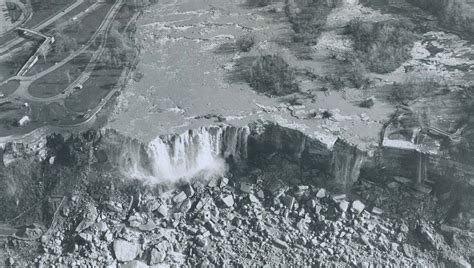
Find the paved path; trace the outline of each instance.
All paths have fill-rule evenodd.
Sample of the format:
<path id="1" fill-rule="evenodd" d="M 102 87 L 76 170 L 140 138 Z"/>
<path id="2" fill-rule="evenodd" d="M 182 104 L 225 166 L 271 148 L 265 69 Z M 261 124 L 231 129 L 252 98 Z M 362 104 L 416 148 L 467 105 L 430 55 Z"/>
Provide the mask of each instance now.
<path id="1" fill-rule="evenodd" d="M 0 236 L 8 236 L 13 234 L 16 233 L 17 229 L 16 229 L 12 226 L 9 224 L 0 223 Z"/>
<path id="2" fill-rule="evenodd" d="M 39 102 L 45 103 L 58 102 L 62 104 L 66 97 L 74 92 L 76 85 L 81 84 L 88 80 L 96 66 L 98 61 L 105 50 L 106 41 L 109 33 L 108 31 L 112 24 L 124 1 L 125 0 L 117 0 L 112 7 L 94 34 L 85 45 L 63 60 L 61 62 L 42 72 L 30 77 L 18 76 L 13 77 L 6 81 L 13 80 L 20 80 L 20 87 L 11 95 L 1 100 L 4 101 L 13 101 L 19 98 L 23 100 Z M 29 86 L 36 80 L 60 68 L 75 57 L 86 51 L 97 38 L 101 38 L 101 43 L 98 49 L 94 53 L 89 63 L 79 77 L 62 92 L 54 96 L 47 98 L 40 98 L 32 96 L 28 91 Z M 96 116 L 112 97 L 115 93 L 121 89 L 121 86 L 117 85 L 104 97 L 96 107 L 84 115 L 85 120 L 76 124 L 70 125 L 50 126 L 54 129 L 72 128 L 77 129 L 84 128 L 93 122 Z M 23 140 L 34 139 L 39 136 L 45 136 L 41 134 L 48 128 L 41 127 L 29 133 L 0 137 L 0 143 L 5 143 L 12 140 Z M 120 80 L 118 84 L 122 84 L 127 81 L 131 70 L 125 69 L 122 73 Z M 125 28 L 130 26 L 132 21 L 136 21 L 139 14 L 135 14 Z M 96 3 L 85 11 L 89 12 L 100 5 Z M 83 13 L 76 15 L 76 17 L 80 17 L 84 15 L 84 11 Z M 63 23 L 66 24 L 71 22 L 69 21 Z"/>
<path id="3" fill-rule="evenodd" d="M 37 26 L 32 28 L 32 30 L 39 31 L 45 28 L 53 23 L 57 20 L 65 15 L 84 2 L 84 0 L 75 0 L 77 1 L 64 9 L 60 11 L 54 16 L 48 19 Z M 0 54 L 4 53 L 22 42 L 24 40 L 21 38 L 17 38 L 13 40 L 0 47 Z"/>
<path id="4" fill-rule="evenodd" d="M 31 9 L 24 4 L 18 0 L 9 0 L 7 1 L 3 1 L 6 3 L 12 3 L 16 5 L 22 10 L 22 14 L 21 15 L 16 22 L 11 25 L 11 29 L 5 32 L 0 34 L 0 38 L 1 37 L 13 31 L 19 26 L 24 23 L 31 18 L 32 14 Z"/>
<path id="5" fill-rule="evenodd" d="M 31 101 L 40 102 L 52 102 L 63 99 L 73 93 L 76 85 L 82 84 L 89 79 L 99 60 L 105 49 L 105 45 L 107 38 L 108 30 L 111 25 L 123 2 L 123 0 L 118 0 L 110 10 L 102 22 L 98 29 L 85 45 L 80 49 L 76 51 L 59 63 L 42 72 L 30 77 L 25 77 L 22 81 L 29 81 L 21 83 L 19 88 L 10 97 L 21 97 Z M 85 51 L 91 46 L 95 39 L 99 37 L 100 34 L 104 34 L 99 47 L 94 53 L 89 63 L 81 75 L 64 90 L 60 93 L 54 96 L 46 98 L 41 98 L 33 96 L 28 92 L 28 88 L 32 82 L 60 68 L 74 58 Z"/>

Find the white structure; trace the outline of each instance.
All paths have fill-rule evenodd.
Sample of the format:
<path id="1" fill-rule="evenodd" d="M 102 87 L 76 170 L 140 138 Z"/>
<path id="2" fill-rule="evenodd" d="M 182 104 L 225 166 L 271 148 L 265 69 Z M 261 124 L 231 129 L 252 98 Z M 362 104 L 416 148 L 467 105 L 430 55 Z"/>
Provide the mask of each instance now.
<path id="1" fill-rule="evenodd" d="M 22 117 L 18 122 L 19 126 L 24 126 L 31 121 L 29 117 L 30 116 L 26 116 L 26 115 Z"/>

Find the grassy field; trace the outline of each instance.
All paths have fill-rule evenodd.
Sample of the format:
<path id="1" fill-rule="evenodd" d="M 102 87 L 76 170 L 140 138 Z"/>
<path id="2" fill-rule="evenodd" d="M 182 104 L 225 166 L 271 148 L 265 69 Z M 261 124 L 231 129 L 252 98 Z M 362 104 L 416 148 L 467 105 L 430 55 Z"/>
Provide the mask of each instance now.
<path id="1" fill-rule="evenodd" d="M 23 27 L 30 28 L 36 26 L 45 20 L 53 16 L 63 9 L 70 5 L 74 3 L 74 0 L 60 0 L 62 1 L 54 0 L 32 0 L 31 3 L 33 11 L 33 15 L 31 19 Z"/>
<path id="2" fill-rule="evenodd" d="M 8 135 L 12 133 L 17 129 L 15 125 L 19 119 L 28 114 L 27 108 L 21 103 L 8 101 L 6 102 L 0 103 L 0 135 Z"/>
<path id="3" fill-rule="evenodd" d="M 66 109 L 61 105 L 57 103 L 52 103 L 45 105 L 39 105 L 32 108 L 34 112 L 32 114 L 33 119 L 38 123 L 44 125 L 48 125 L 46 124 L 52 125 L 66 123 L 71 120 L 69 116 Z"/>
<path id="4" fill-rule="evenodd" d="M 22 11 L 20 7 L 13 3 L 7 2 L 6 5 L 8 14 L 11 19 L 12 22 L 17 22 L 20 17 L 21 17 Z"/>
<path id="5" fill-rule="evenodd" d="M 7 2 L 5 6 L 5 3 L 0 3 L 0 12 L 4 13 L 4 17 L 0 22 L 1 23 L 5 23 L 6 25 L 10 25 L 14 23 L 18 20 L 22 13 L 21 9 L 16 6 L 15 4 L 8 2 Z M 0 32 L 0 44 L 6 43 L 7 42 L 12 39 L 16 36 L 16 34 L 13 29 L 7 26 L 7 27 L 1 29 Z M 3 30 L 7 30 L 9 32 L 4 32 Z"/>
<path id="6" fill-rule="evenodd" d="M 64 29 L 55 29 L 54 35 L 56 40 L 51 49 L 45 57 L 41 57 L 39 61 L 33 66 L 28 73 L 28 75 L 33 75 L 41 72 L 53 66 L 67 57 L 73 52 L 89 41 L 101 23 L 111 6 L 110 4 L 105 4 L 83 18 L 79 23 L 75 23 Z"/>
<path id="7" fill-rule="evenodd" d="M 34 50 L 37 45 L 37 43 L 33 41 L 28 41 L 23 43 L 23 48 L 14 53 L 9 57 L 0 61 L 0 82 L 4 81 L 9 78 L 15 75 L 20 69 L 23 65 L 34 52 Z"/>
<path id="8" fill-rule="evenodd" d="M 83 84 L 83 88 L 75 92 L 69 96 L 65 99 L 65 103 L 66 107 L 72 111 L 77 112 L 86 112 L 90 109 L 95 108 L 100 102 L 116 85 L 121 74 L 122 70 L 121 68 L 110 68 L 106 66 L 100 66 L 98 65 L 87 82 Z"/>
<path id="9" fill-rule="evenodd" d="M 93 2 L 87 1 L 85 1 L 79 5 L 66 14 L 49 26 L 42 30 L 42 32 L 46 33 L 50 33 L 59 26 L 58 25 L 63 23 L 67 21 L 80 13 L 84 11 L 91 6 Z"/>
<path id="10" fill-rule="evenodd" d="M 82 73 L 89 62 L 93 53 L 88 52 L 84 52 L 63 66 L 33 82 L 29 88 L 29 93 L 34 96 L 41 98 L 50 97 L 54 96 L 58 94 L 62 91 Z"/>
<path id="11" fill-rule="evenodd" d="M 8 42 L 13 39 L 17 36 L 17 33 L 15 31 L 11 31 L 7 33 L 6 33 L 2 36 L 0 38 L 0 44 L 3 44 Z"/>
<path id="12" fill-rule="evenodd" d="M 0 85 L 0 94 L 1 92 L 4 96 L 8 96 L 11 94 L 18 88 L 20 84 L 18 80 L 11 80 L 4 84 Z"/>
<path id="13" fill-rule="evenodd" d="M 96 107 L 107 94 L 116 86 L 119 79 L 124 68 L 130 68 L 135 51 L 127 33 L 123 32 L 119 32 L 128 21 L 133 14 L 125 9 L 122 9 L 120 13 L 121 20 L 116 20 L 115 24 L 111 29 L 106 44 L 106 48 L 91 76 L 83 85 L 81 90 L 76 91 L 65 99 L 65 104 L 68 109 L 75 112 L 85 112 Z"/>
<path id="14" fill-rule="evenodd" d="M 76 23 L 67 28 L 63 30 L 63 33 L 76 41 L 76 42 L 79 47 L 87 42 L 97 30 L 97 29 L 102 22 L 105 17 L 112 6 L 113 5 L 109 3 L 105 3 L 93 12 L 90 13 L 83 18 L 80 23 Z"/>

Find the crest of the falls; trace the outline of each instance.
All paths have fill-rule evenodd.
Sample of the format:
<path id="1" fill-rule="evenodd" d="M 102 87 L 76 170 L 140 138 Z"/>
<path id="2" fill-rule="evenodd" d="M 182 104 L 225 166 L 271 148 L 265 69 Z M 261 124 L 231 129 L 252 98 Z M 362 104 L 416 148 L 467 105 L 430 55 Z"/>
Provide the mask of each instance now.
<path id="1" fill-rule="evenodd" d="M 147 167 L 142 167 L 143 161 L 130 161 L 128 167 L 129 175 L 135 177 L 145 177 L 153 182 L 174 181 L 183 178 L 191 178 L 202 173 L 208 175 L 216 175 L 224 173 L 226 169 L 226 159 L 232 158 L 233 160 L 238 161 L 247 157 L 247 139 L 250 132 L 248 127 L 239 128 L 228 126 L 212 126 L 192 129 L 180 134 L 160 136 L 151 141 L 146 149 L 146 154 L 149 161 L 145 161 Z"/>

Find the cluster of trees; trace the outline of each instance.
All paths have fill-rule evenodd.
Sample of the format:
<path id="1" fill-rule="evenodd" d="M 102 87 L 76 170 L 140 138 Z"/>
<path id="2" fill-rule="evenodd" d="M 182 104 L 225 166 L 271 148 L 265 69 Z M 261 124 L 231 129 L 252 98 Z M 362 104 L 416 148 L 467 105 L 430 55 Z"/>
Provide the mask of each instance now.
<path id="1" fill-rule="evenodd" d="M 120 32 L 118 23 L 114 23 L 111 28 L 109 33 L 109 37 L 108 44 L 104 52 L 101 57 L 101 63 L 108 66 L 119 68 L 125 67 L 130 65 L 133 61 L 136 52 L 132 43 L 132 39 L 128 37 L 127 32 Z"/>
<path id="2" fill-rule="evenodd" d="M 398 104 L 409 105 L 410 102 L 432 93 L 438 92 L 443 86 L 437 81 L 433 79 L 414 79 L 412 78 L 400 83 L 397 83 L 391 86 L 390 94 L 389 99 Z"/>
<path id="3" fill-rule="evenodd" d="M 293 41 L 309 45 L 314 45 L 322 30 L 322 27 L 326 24 L 326 19 L 332 9 L 333 8 L 327 5 L 325 0 L 309 0 L 305 1 L 301 0 L 286 0 L 285 11 L 294 32 Z"/>
<path id="4" fill-rule="evenodd" d="M 248 34 L 240 37 L 236 40 L 236 45 L 239 50 L 243 52 L 249 52 L 255 44 L 256 42 L 255 36 L 251 35 L 252 34 Z"/>
<path id="5" fill-rule="evenodd" d="M 256 58 L 252 63 L 245 78 L 248 84 L 256 91 L 272 95 L 282 96 L 297 92 L 299 91 L 299 84 L 295 81 L 296 75 L 295 70 L 286 63 L 284 59 L 277 55 L 264 55 Z"/>
<path id="6" fill-rule="evenodd" d="M 416 36 L 413 31 L 414 25 L 404 21 L 397 20 L 393 20 L 378 22 L 364 22 L 359 19 L 354 19 L 349 25 L 348 30 L 354 42 L 355 55 L 370 71 L 378 73 L 386 73 L 391 72 L 398 68 L 400 65 L 411 57 L 411 52 Z"/>
<path id="7" fill-rule="evenodd" d="M 470 36 L 474 35 L 474 4 L 469 4 L 469 0 L 410 0 L 408 1 L 436 15 L 439 19 L 442 25 L 449 28 L 453 29 L 457 31 L 465 32 L 466 35 Z"/>
<path id="8" fill-rule="evenodd" d="M 76 39 L 68 35 L 61 30 L 59 30 L 54 34 L 55 42 L 52 48 L 53 52 L 59 54 L 70 53 L 74 51 L 78 48 L 78 44 Z"/>

